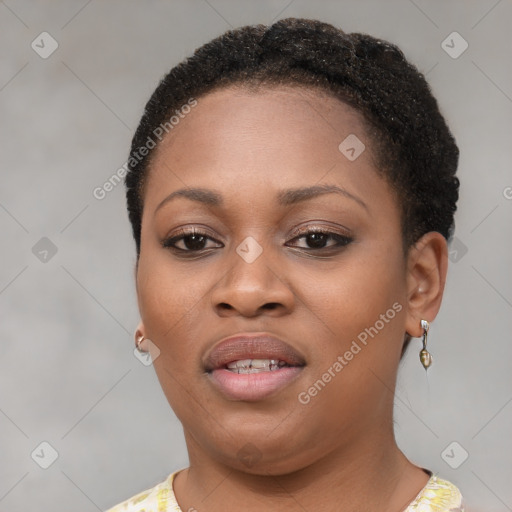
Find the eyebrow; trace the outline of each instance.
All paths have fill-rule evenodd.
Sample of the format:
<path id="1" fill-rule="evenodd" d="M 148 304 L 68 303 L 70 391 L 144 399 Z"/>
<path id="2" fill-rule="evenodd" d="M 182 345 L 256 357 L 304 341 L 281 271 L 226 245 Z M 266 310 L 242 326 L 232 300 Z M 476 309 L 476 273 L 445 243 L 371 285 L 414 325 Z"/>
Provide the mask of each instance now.
<path id="1" fill-rule="evenodd" d="M 303 201 L 309 200 L 319 196 L 331 193 L 336 193 L 341 195 L 354 201 L 368 211 L 368 207 L 364 201 L 346 190 L 336 185 L 324 184 L 301 188 L 287 189 L 282 190 L 277 194 L 278 204 L 285 206 L 293 205 Z M 188 188 L 176 190 L 162 200 L 156 208 L 155 213 L 162 207 L 174 199 L 179 197 L 183 197 L 209 206 L 218 207 L 222 206 L 224 202 L 221 194 L 213 190 L 202 188 Z"/>

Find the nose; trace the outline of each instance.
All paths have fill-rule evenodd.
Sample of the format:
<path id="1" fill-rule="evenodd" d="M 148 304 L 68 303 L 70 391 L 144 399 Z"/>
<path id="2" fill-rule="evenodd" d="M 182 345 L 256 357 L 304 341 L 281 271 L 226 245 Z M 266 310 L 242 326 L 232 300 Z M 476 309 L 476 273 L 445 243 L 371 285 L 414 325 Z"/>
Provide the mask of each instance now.
<path id="1" fill-rule="evenodd" d="M 290 313 L 294 307 L 295 297 L 289 282 L 289 276 L 286 270 L 286 262 L 270 255 L 270 249 L 265 249 L 254 259 L 250 257 L 246 258 L 243 251 L 235 252 L 227 259 L 223 276 L 216 285 L 211 296 L 213 306 L 219 316 L 241 315 L 248 317 L 254 317 L 266 312 L 274 316 L 281 316 Z"/>

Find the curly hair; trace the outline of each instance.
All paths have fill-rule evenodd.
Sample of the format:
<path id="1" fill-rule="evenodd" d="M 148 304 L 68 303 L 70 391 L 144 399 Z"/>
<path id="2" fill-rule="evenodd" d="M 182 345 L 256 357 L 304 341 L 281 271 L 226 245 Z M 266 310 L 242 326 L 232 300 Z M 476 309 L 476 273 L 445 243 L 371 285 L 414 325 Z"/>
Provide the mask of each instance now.
<path id="1" fill-rule="evenodd" d="M 424 233 L 438 231 L 450 242 L 455 228 L 454 215 L 458 198 L 459 180 L 455 175 L 459 156 L 458 148 L 425 78 L 396 45 L 363 33 L 346 33 L 330 24 L 311 19 L 287 18 L 270 25 L 250 25 L 229 31 L 198 48 L 193 55 L 171 69 L 161 80 L 148 102 L 132 141 L 125 180 L 128 211 L 137 250 L 137 262 L 140 255 L 141 224 L 145 189 L 153 148 L 141 155 L 140 151 L 159 127 L 167 122 L 170 116 L 193 98 L 198 98 L 217 89 L 238 85 L 255 91 L 258 87 L 289 86 L 312 88 L 330 94 L 356 109 L 364 122 L 376 162 L 376 170 L 391 186 L 399 201 L 404 254 Z"/>

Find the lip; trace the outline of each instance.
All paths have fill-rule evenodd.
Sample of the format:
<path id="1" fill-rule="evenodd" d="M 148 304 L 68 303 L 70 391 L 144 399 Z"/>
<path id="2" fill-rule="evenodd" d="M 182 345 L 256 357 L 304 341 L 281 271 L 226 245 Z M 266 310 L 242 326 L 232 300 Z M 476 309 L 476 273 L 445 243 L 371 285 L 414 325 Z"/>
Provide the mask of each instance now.
<path id="1" fill-rule="evenodd" d="M 286 386 L 301 373 L 306 363 L 304 356 L 292 346 L 280 339 L 267 333 L 241 333 L 219 341 L 208 354 L 204 361 L 204 367 L 213 385 L 226 397 L 233 400 L 258 401 L 274 394 Z M 226 365 L 231 362 L 245 359 L 275 359 L 286 362 L 288 366 L 276 370 L 247 374 L 239 374 L 228 370 Z"/>
<path id="2" fill-rule="evenodd" d="M 277 359 L 282 360 L 291 366 L 302 366 L 306 363 L 304 357 L 295 349 L 292 346 L 278 338 L 266 333 L 242 333 L 224 339 L 217 343 L 209 353 L 206 358 L 204 366 L 207 372 L 224 367 L 229 363 L 237 360 L 250 359 Z"/>

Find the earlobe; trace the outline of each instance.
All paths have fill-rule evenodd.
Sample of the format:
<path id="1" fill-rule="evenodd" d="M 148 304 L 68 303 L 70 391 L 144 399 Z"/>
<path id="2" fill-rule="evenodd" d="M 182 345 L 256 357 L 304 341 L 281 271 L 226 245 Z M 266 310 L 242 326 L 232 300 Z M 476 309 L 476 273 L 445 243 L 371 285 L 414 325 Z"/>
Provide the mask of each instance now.
<path id="1" fill-rule="evenodd" d="M 420 337 L 424 334 L 421 324 L 422 319 L 432 322 L 437 315 L 441 305 L 446 279 L 448 263 L 448 254 L 446 240 L 442 234 L 437 232 L 428 232 L 420 238 L 413 248 L 409 252 L 407 264 L 407 310 L 406 329 L 407 333 L 414 337 Z"/>
<path id="2" fill-rule="evenodd" d="M 141 319 L 134 333 L 135 341 L 135 345 L 137 349 L 141 352 L 147 352 L 148 350 L 146 346 L 145 328 L 143 323 Z"/>

